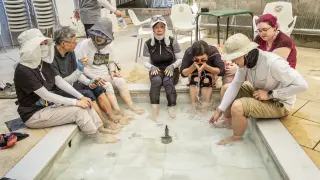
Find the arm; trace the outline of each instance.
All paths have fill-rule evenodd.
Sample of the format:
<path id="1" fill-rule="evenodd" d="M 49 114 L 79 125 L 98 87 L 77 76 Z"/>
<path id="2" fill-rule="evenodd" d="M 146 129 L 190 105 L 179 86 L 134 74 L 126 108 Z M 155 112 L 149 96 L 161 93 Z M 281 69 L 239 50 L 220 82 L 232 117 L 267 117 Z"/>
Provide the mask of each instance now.
<path id="1" fill-rule="evenodd" d="M 218 53 L 215 54 L 208 58 L 212 59 L 213 64 L 205 67 L 204 69 L 208 71 L 213 74 L 217 75 L 222 76 L 225 74 L 225 68 L 224 63 L 221 58 L 221 55 Z"/>
<path id="2" fill-rule="evenodd" d="M 41 87 L 41 88 L 33 92 L 36 94 L 40 97 L 45 100 L 59 104 L 69 105 L 74 106 L 76 105 L 77 101 L 76 99 L 67 98 L 50 92 L 44 87 Z"/>
<path id="3" fill-rule="evenodd" d="M 79 78 L 82 74 L 82 73 L 78 68 L 77 70 L 73 72 L 73 73 L 68 76 L 64 78 L 63 79 L 70 84 L 72 84 L 76 82 L 76 80 L 77 82 Z"/>
<path id="4" fill-rule="evenodd" d="M 284 86 L 284 88 L 273 90 L 273 97 L 277 99 L 283 100 L 287 98 L 288 97 L 307 90 L 308 86 L 307 82 L 304 79 L 297 71 L 293 69 L 288 65 L 286 61 L 278 60 L 271 66 L 271 75 L 277 80 L 281 82 Z"/>
<path id="5" fill-rule="evenodd" d="M 79 82 L 87 86 L 89 85 L 90 81 L 90 79 L 89 79 L 84 75 L 82 73 L 78 79 Z"/>
<path id="6" fill-rule="evenodd" d="M 291 51 L 291 49 L 287 47 L 279 47 L 281 48 L 274 49 L 272 52 L 276 54 L 285 59 L 287 59 Z"/>
<path id="7" fill-rule="evenodd" d="M 176 60 L 173 64 L 174 68 L 177 68 L 181 65 L 182 61 L 183 55 L 182 55 L 180 46 L 177 40 L 175 39 L 174 38 L 172 45 L 175 56 L 175 60 Z"/>
<path id="8" fill-rule="evenodd" d="M 97 0 L 99 4 L 105 8 L 109 9 L 110 11 L 114 13 L 117 9 L 115 8 L 117 7 L 114 7 L 110 4 L 108 0 Z"/>
<path id="9" fill-rule="evenodd" d="M 80 99 L 84 96 L 80 93 L 69 84 L 60 76 L 58 75 L 59 76 L 55 76 L 55 85 L 62 90 L 70 94 L 71 95 L 72 95 L 78 99 Z"/>
<path id="10" fill-rule="evenodd" d="M 190 49 L 187 49 L 185 52 L 184 57 L 183 55 L 182 63 L 180 68 L 180 72 L 182 76 L 183 77 L 187 77 L 197 69 L 193 64 L 192 60 L 189 58 L 192 58 L 190 53 L 189 52 Z"/>
<path id="11" fill-rule="evenodd" d="M 244 69 L 242 69 L 238 68 L 237 72 L 236 72 L 234 80 L 231 83 L 229 87 L 225 93 L 222 100 L 220 105 L 218 108 L 219 110 L 224 111 L 230 106 L 236 97 L 242 85 L 245 81 L 245 76 Z"/>

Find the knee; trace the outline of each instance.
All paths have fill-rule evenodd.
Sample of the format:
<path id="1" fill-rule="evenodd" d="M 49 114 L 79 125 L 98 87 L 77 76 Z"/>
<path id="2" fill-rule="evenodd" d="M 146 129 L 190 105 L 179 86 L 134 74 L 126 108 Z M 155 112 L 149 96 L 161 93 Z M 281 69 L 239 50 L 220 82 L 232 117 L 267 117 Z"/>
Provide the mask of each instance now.
<path id="1" fill-rule="evenodd" d="M 126 89 L 127 89 L 127 84 L 123 78 L 114 78 L 114 82 L 115 86 L 119 89 L 119 91 Z"/>
<path id="2" fill-rule="evenodd" d="M 223 97 L 226 91 L 230 85 L 230 83 L 223 85 L 220 92 L 220 95 Z"/>
<path id="3" fill-rule="evenodd" d="M 231 113 L 234 114 L 243 114 L 243 105 L 241 101 L 239 100 L 235 100 L 232 105 L 231 108 Z"/>
<path id="4" fill-rule="evenodd" d="M 161 86 L 162 82 L 162 78 L 159 76 L 155 76 L 153 77 L 152 77 L 151 81 L 151 85 L 156 86 Z"/>
<path id="5" fill-rule="evenodd" d="M 106 82 L 103 86 L 103 87 L 106 91 L 106 93 L 114 93 L 114 90 L 112 84 L 110 82 Z"/>
<path id="6" fill-rule="evenodd" d="M 94 93 L 90 90 L 85 90 L 85 92 L 84 90 L 82 94 L 86 97 L 90 98 L 92 101 L 96 101 L 96 97 Z"/>

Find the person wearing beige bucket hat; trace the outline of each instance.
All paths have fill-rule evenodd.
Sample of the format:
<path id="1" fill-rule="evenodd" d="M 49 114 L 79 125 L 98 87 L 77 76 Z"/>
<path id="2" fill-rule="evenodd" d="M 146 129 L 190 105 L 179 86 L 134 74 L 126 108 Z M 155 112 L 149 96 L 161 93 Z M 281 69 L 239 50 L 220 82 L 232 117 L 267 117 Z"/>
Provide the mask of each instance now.
<path id="1" fill-rule="evenodd" d="M 228 38 L 224 46 L 224 52 L 223 59 L 231 61 L 238 65 L 238 68 L 233 81 L 224 93 L 221 103 L 209 121 L 209 122 L 215 125 L 223 113 L 226 119 L 223 123 L 232 127 L 234 135 L 217 143 L 223 145 L 231 142 L 240 141 L 243 139 L 242 137 L 247 127 L 247 118 L 278 118 L 287 116 L 290 110 L 292 109 L 296 99 L 296 94 L 304 91 L 308 88 L 308 84 L 300 74 L 289 66 L 288 62 L 281 57 L 273 53 L 264 51 L 257 49 L 258 45 L 255 43 L 250 41 L 248 37 L 239 33 Z"/>
<path id="2" fill-rule="evenodd" d="M 51 64 L 53 62 L 54 54 L 54 45 L 51 38 L 44 37 L 40 30 L 36 29 L 31 29 L 23 32 L 18 36 L 18 41 L 21 46 L 20 53 L 20 60 L 16 67 L 14 74 L 14 84 L 15 82 L 18 101 L 18 112 L 25 125 L 30 128 L 44 128 L 62 125 L 72 123 L 76 123 L 83 132 L 94 139 L 96 142 L 101 143 L 117 142 L 118 140 L 110 135 L 106 135 L 107 131 L 103 126 L 103 123 L 95 111 L 91 107 L 91 100 L 85 97 L 76 90 L 54 71 Z M 55 86 L 70 94 L 76 98 L 67 98 L 56 94 L 50 91 L 54 90 Z"/>

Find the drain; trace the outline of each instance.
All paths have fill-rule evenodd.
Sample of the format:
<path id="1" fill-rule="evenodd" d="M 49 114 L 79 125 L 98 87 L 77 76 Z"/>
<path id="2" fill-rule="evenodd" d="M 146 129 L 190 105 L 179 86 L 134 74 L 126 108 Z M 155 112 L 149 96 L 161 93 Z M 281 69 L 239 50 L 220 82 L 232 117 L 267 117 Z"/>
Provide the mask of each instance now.
<path id="1" fill-rule="evenodd" d="M 162 139 L 161 140 L 163 144 L 168 144 L 172 142 L 172 138 L 169 134 L 169 130 L 167 125 L 166 124 L 165 131 L 165 136 L 160 138 Z"/>

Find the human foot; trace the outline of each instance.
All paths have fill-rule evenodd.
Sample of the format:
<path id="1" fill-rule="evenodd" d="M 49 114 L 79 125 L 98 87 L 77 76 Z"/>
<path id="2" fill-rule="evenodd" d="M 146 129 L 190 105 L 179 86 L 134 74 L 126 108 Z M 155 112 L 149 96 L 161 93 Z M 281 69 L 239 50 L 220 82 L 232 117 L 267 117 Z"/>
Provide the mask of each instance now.
<path id="1" fill-rule="evenodd" d="M 104 134 L 97 132 L 99 133 L 97 133 L 93 135 L 89 135 L 89 137 L 93 137 L 94 141 L 99 144 L 110 143 L 115 143 L 120 141 L 120 140 L 110 135 Z"/>
<path id="2" fill-rule="evenodd" d="M 225 145 L 232 142 L 238 142 L 243 140 L 243 137 L 241 136 L 232 136 L 230 137 L 225 139 L 218 142 L 217 145 Z"/>
<path id="3" fill-rule="evenodd" d="M 172 119 L 176 118 L 175 109 L 174 107 L 168 107 L 169 118 L 170 117 Z"/>
<path id="4" fill-rule="evenodd" d="M 116 122 L 110 122 L 104 125 L 104 127 L 114 130 L 123 128 L 122 127 L 121 124 L 120 124 Z"/>
<path id="5" fill-rule="evenodd" d="M 213 123 L 213 127 L 218 128 L 230 128 L 228 129 L 232 128 L 231 119 L 232 118 L 227 118 L 223 117 L 225 118 L 221 118 L 221 120 L 214 124 Z"/>
<path id="6" fill-rule="evenodd" d="M 129 118 L 127 117 L 122 117 L 119 121 L 120 124 L 123 125 L 127 125 L 129 122 Z"/>
<path id="7" fill-rule="evenodd" d="M 129 108 L 131 109 L 130 110 L 140 115 L 142 115 L 145 111 L 141 108 L 133 106 Z"/>
<path id="8" fill-rule="evenodd" d="M 158 107 L 152 107 L 152 112 L 151 119 L 155 121 L 156 121 L 158 114 Z"/>
<path id="9" fill-rule="evenodd" d="M 120 133 L 120 129 L 112 129 L 101 127 L 100 126 L 99 131 L 100 133 L 105 134 L 116 134 Z"/>

